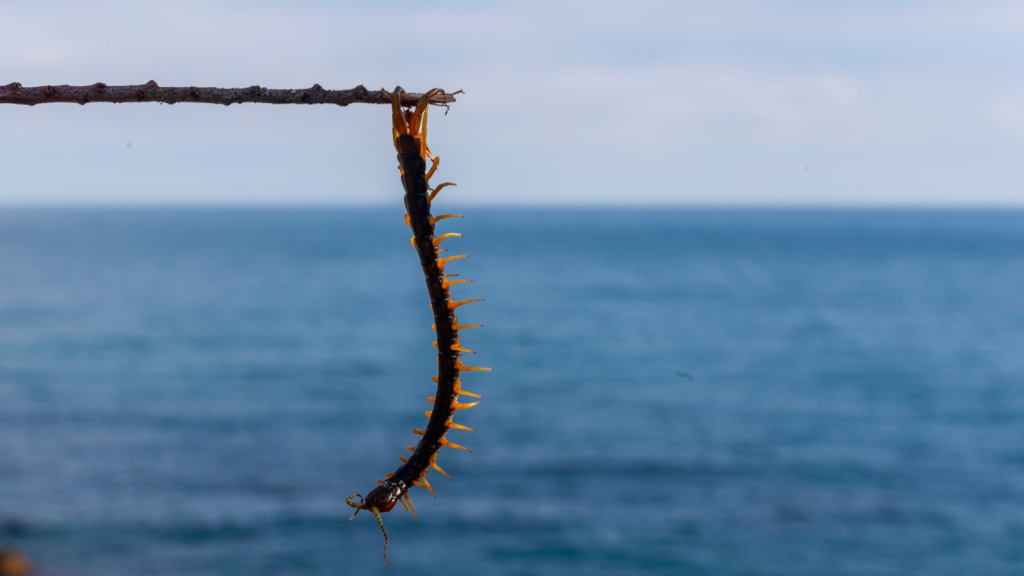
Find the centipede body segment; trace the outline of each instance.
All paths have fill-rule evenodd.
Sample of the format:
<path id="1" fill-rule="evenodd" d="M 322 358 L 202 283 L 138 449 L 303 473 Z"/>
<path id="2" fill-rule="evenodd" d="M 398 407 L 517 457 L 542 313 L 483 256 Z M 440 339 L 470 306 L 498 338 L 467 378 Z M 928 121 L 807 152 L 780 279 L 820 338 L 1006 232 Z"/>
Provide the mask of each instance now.
<path id="1" fill-rule="evenodd" d="M 400 86 L 388 94 L 392 103 L 393 136 L 405 193 L 406 223 L 413 231 L 411 242 L 418 255 L 426 283 L 434 318 L 435 342 L 438 352 L 438 374 L 431 379 L 437 384 L 434 396 L 426 399 L 434 405 L 426 414 L 428 422 L 425 428 L 413 432 L 421 437 L 417 445 L 406 447 L 412 455 L 398 457 L 403 464 L 383 479 L 364 498 L 358 494 L 347 497 L 346 502 L 357 511 L 365 509 L 374 514 L 385 536 L 384 557 L 387 563 L 388 536 L 380 514 L 389 511 L 398 503 L 416 515 L 408 491 L 414 486 L 424 487 L 433 495 L 434 490 L 426 478 L 431 468 L 450 479 L 436 462 L 440 448 L 447 447 L 470 452 L 467 448 L 449 441 L 446 434 L 452 429 L 474 431 L 452 421 L 456 411 L 475 407 L 479 402 L 459 403 L 459 394 L 478 398 L 480 396 L 461 390 L 461 372 L 491 370 L 487 368 L 463 365 L 462 354 L 474 352 L 463 347 L 459 331 L 480 325 L 460 325 L 455 309 L 481 299 L 453 300 L 449 287 L 470 281 L 445 272 L 447 267 L 465 255 L 440 257 L 442 241 L 462 236 L 456 232 L 435 236 L 435 226 L 440 220 L 462 217 L 454 214 L 431 215 L 431 203 L 441 190 L 453 183 L 444 183 L 431 188 L 429 181 L 438 168 L 439 158 L 433 155 L 427 145 L 427 117 L 430 98 L 443 92 L 436 89 L 423 94 L 412 111 L 401 106 L 402 90 Z"/>

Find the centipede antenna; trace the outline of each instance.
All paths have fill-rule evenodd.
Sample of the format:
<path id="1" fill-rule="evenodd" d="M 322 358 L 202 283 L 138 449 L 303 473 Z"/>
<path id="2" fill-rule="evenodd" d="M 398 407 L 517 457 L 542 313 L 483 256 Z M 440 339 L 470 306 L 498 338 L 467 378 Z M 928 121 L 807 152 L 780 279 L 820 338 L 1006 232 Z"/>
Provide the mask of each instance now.
<path id="1" fill-rule="evenodd" d="M 354 494 L 346 497 L 346 504 L 356 509 L 356 510 L 350 518 L 350 522 L 355 517 L 359 510 L 366 508 L 363 497 L 361 494 Z M 353 498 L 357 497 L 361 498 L 359 503 L 353 502 Z"/>
<path id="2" fill-rule="evenodd" d="M 376 507 L 370 507 L 369 510 L 374 514 L 379 525 L 383 533 L 385 539 L 385 543 L 383 549 L 383 556 L 387 565 L 390 567 L 394 567 L 390 563 L 388 559 L 386 554 L 388 546 L 389 540 L 388 534 L 379 511 Z"/>

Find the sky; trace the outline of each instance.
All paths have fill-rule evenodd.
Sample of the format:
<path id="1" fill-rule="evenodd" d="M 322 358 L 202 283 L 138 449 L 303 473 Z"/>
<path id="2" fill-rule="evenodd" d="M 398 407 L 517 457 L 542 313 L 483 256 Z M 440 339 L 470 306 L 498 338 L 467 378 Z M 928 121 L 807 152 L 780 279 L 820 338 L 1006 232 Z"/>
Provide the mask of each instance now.
<path id="1" fill-rule="evenodd" d="M 435 108 L 430 127 L 431 149 L 442 158 L 437 178 L 459 184 L 442 193 L 454 205 L 537 206 L 1024 207 L 1024 4 L 1017 2 L 832 1 L 828 2 L 495 1 L 376 2 L 223 0 L 157 2 L 4 0 L 0 5 L 0 84 L 140 84 L 152 80 L 163 86 L 350 87 L 465 90 L 446 116 Z M 394 205 L 402 196 L 386 107 L 160 104 L 0 106 L 0 206 L 159 205 Z"/>

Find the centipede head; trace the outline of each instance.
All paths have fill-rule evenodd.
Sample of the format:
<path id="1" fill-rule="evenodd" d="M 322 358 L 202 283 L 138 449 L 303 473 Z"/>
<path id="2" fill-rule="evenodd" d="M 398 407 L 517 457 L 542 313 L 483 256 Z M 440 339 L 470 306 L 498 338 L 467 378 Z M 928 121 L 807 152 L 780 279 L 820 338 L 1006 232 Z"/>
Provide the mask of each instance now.
<path id="1" fill-rule="evenodd" d="M 382 519 L 381 513 L 390 511 L 400 499 L 407 489 L 405 483 L 400 480 L 387 479 L 368 493 L 365 499 L 359 494 L 350 495 L 345 501 L 349 506 L 356 509 L 350 520 L 354 518 L 358 511 L 365 509 L 370 511 L 375 517 L 385 538 L 385 544 L 383 550 L 383 555 L 386 563 L 391 566 L 386 554 L 389 541 L 388 535 Z M 355 502 L 354 497 L 359 497 L 361 501 Z"/>
<path id="2" fill-rule="evenodd" d="M 387 512 L 391 510 L 399 500 L 405 492 L 406 486 L 404 482 L 400 480 L 394 480 L 388 479 L 367 494 L 365 506 L 376 508 L 382 512 Z"/>

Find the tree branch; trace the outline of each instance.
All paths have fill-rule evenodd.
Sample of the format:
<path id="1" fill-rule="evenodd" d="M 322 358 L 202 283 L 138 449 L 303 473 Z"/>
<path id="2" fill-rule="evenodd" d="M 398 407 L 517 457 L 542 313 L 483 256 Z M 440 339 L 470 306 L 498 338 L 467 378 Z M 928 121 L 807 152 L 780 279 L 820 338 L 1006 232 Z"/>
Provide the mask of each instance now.
<path id="1" fill-rule="evenodd" d="M 45 86 L 25 88 L 16 82 L 0 87 L 0 104 L 18 104 L 32 106 L 43 103 L 60 102 L 84 104 L 92 102 L 122 103 L 127 102 L 158 102 L 170 104 L 181 102 L 195 102 L 227 105 L 247 102 L 277 104 L 331 104 L 346 106 L 353 103 L 390 104 L 390 99 L 384 95 L 383 90 L 370 91 L 361 85 L 349 90 L 325 90 L 318 83 L 307 89 L 271 89 L 255 86 L 244 88 L 183 87 L 159 87 L 154 80 L 142 85 L 110 86 L 100 83 L 89 86 Z M 442 94 L 431 98 L 431 104 L 444 105 L 455 102 L 454 94 Z M 402 99 L 403 104 L 413 106 L 422 94 L 405 92 Z"/>

